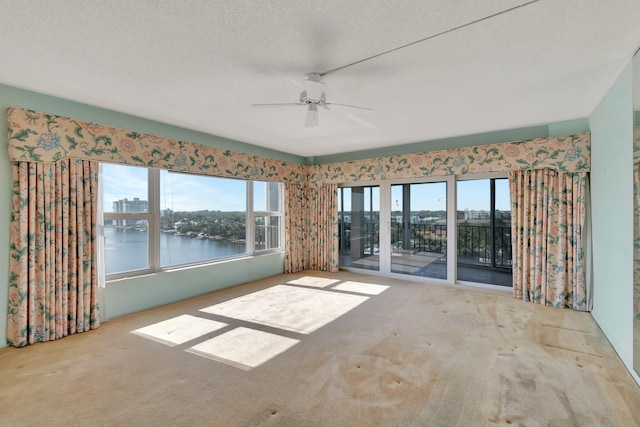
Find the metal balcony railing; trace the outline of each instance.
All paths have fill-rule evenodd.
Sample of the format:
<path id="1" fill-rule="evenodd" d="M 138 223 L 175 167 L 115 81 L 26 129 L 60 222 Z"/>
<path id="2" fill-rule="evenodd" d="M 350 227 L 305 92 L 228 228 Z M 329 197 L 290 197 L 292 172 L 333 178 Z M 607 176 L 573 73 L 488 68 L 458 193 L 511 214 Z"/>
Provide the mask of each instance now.
<path id="1" fill-rule="evenodd" d="M 488 225 L 457 224 L 457 251 L 458 263 L 499 268 L 511 268 L 512 264 L 511 231 L 511 226 L 495 226 L 492 245 L 492 227 Z M 409 224 L 408 240 L 404 237 L 407 235 L 401 223 L 391 223 L 391 240 L 392 250 L 408 250 L 414 253 L 425 252 L 434 255 L 446 255 L 446 247 L 447 229 L 445 224 Z M 379 223 L 365 222 L 359 230 L 352 230 L 361 241 L 364 255 L 372 255 L 378 253 L 379 239 Z M 351 254 L 351 223 L 343 223 L 339 222 L 339 245 L 341 255 Z"/>

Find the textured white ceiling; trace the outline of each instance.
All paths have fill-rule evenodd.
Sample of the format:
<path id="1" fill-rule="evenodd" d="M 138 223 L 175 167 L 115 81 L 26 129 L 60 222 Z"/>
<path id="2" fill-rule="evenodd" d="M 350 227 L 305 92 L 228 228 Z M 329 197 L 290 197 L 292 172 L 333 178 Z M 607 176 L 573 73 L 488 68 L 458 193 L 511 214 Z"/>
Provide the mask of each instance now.
<path id="1" fill-rule="evenodd" d="M 640 0 L 545 0 L 325 76 L 327 101 L 373 108 L 373 112 L 340 108 L 320 110 L 318 128 L 304 128 L 304 107 L 252 108 L 251 103 L 297 102 L 305 74 L 332 69 L 518 5 L 527 0 L 309 0 L 186 0 L 60 0 L 0 0 L 0 83 L 23 88 L 303 156 L 317 156 L 499 130 L 538 125 L 589 116 L 640 44 Z"/>

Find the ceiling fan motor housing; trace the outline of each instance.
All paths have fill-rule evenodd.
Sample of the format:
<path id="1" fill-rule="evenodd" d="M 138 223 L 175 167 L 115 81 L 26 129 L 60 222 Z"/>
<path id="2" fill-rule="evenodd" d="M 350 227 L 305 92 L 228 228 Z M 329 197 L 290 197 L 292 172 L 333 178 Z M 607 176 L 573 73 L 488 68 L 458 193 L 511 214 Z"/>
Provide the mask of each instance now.
<path id="1" fill-rule="evenodd" d="M 324 83 L 320 81 L 321 77 L 319 73 L 310 73 L 305 76 L 305 82 L 304 84 L 305 88 L 306 96 L 308 100 L 317 102 L 321 100 L 324 96 Z"/>

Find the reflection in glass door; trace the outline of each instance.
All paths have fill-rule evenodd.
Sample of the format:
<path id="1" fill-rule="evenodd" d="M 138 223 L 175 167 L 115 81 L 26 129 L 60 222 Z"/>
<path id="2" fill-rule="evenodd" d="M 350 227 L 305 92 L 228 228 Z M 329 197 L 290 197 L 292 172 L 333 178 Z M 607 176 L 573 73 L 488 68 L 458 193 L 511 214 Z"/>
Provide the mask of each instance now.
<path id="1" fill-rule="evenodd" d="M 447 279 L 447 187 L 446 182 L 432 182 L 428 183 L 399 184 L 391 185 L 391 211 L 390 232 L 391 254 L 391 272 L 410 275 L 441 279 Z"/>
<path id="2" fill-rule="evenodd" d="M 379 251 L 380 213 L 380 188 L 376 186 L 362 186 L 360 187 L 347 187 L 338 189 L 339 235 L 339 263 L 341 267 L 349 267 L 380 271 Z"/>
<path id="3" fill-rule="evenodd" d="M 457 280 L 508 286 L 512 286 L 512 275 L 511 216 L 508 178 L 458 181 L 457 186 Z"/>

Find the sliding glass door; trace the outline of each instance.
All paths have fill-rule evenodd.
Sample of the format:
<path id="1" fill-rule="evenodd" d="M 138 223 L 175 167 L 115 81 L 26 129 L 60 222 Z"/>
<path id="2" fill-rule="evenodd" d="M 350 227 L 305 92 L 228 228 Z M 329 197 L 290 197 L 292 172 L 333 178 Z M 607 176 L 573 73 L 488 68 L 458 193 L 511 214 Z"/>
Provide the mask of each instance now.
<path id="1" fill-rule="evenodd" d="M 391 185 L 391 211 L 390 226 L 391 272 L 446 280 L 447 272 L 447 182 L 431 182 L 429 183 L 411 183 Z"/>
<path id="2" fill-rule="evenodd" d="M 507 178 L 496 179 L 486 179 L 457 181 L 457 280 L 508 286 L 512 286 L 511 266 L 512 262 L 511 241 L 511 222 L 510 199 Z"/>
<path id="3" fill-rule="evenodd" d="M 486 175 L 466 176 L 462 179 L 451 176 L 420 181 L 381 181 L 338 188 L 340 267 L 374 270 L 384 275 L 425 278 L 453 283 L 459 281 L 508 286 L 512 286 L 511 265 L 512 261 L 510 200 L 508 180 L 501 175 Z"/>
<path id="4" fill-rule="evenodd" d="M 340 266 L 380 271 L 379 245 L 380 241 L 380 188 L 376 186 L 361 186 L 359 187 L 351 187 L 339 188 L 338 198 L 339 248 L 339 260 Z"/>

